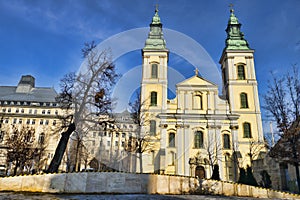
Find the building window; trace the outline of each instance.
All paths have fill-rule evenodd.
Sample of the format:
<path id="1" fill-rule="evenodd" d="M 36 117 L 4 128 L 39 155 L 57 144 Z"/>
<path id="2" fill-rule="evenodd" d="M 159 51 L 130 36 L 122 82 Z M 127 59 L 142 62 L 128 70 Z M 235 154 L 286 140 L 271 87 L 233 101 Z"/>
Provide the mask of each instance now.
<path id="1" fill-rule="evenodd" d="M 4 131 L 0 131 L 0 142 L 3 142 L 4 138 Z"/>
<path id="2" fill-rule="evenodd" d="M 151 67 L 151 78 L 158 78 L 158 65 L 156 64 L 152 64 Z"/>
<path id="3" fill-rule="evenodd" d="M 155 135 L 156 133 L 156 121 L 154 120 L 150 120 L 150 135 Z"/>
<path id="4" fill-rule="evenodd" d="M 45 114 L 45 110 L 42 110 L 42 114 Z"/>
<path id="5" fill-rule="evenodd" d="M 21 113 L 24 113 L 24 109 L 21 109 Z"/>
<path id="6" fill-rule="evenodd" d="M 49 120 L 46 120 L 45 123 L 45 125 L 48 125 L 49 124 Z"/>
<path id="7" fill-rule="evenodd" d="M 248 103 L 247 94 L 246 93 L 242 93 L 241 92 L 240 97 L 241 108 L 248 108 Z"/>
<path id="8" fill-rule="evenodd" d="M 193 96 L 193 108 L 196 109 L 203 109 L 202 96 L 203 95 L 197 94 Z"/>
<path id="9" fill-rule="evenodd" d="M 201 131 L 196 131 L 194 137 L 194 148 L 203 148 L 203 143 L 204 145 L 203 138 L 203 132 Z"/>
<path id="10" fill-rule="evenodd" d="M 170 133 L 169 136 L 169 147 L 175 147 L 175 133 Z"/>
<path id="11" fill-rule="evenodd" d="M 55 115 L 58 115 L 58 110 L 55 110 Z"/>
<path id="12" fill-rule="evenodd" d="M 30 124 L 30 119 L 27 119 L 26 124 Z"/>
<path id="13" fill-rule="evenodd" d="M 43 125 L 44 121 L 43 123 L 43 119 L 40 120 L 40 125 Z"/>
<path id="14" fill-rule="evenodd" d="M 19 109 L 17 107 L 16 112 L 17 113 L 19 113 Z"/>
<path id="15" fill-rule="evenodd" d="M 40 144 L 44 144 L 45 140 L 45 134 L 43 133 L 42 132 L 39 136 L 38 143 Z"/>
<path id="16" fill-rule="evenodd" d="M 19 124 L 22 124 L 22 119 L 19 119 Z"/>
<path id="17" fill-rule="evenodd" d="M 35 119 L 32 119 L 32 125 L 36 124 L 35 123 Z"/>
<path id="18" fill-rule="evenodd" d="M 53 124 L 55 127 L 56 123 L 56 120 L 53 120 Z"/>
<path id="19" fill-rule="evenodd" d="M 118 147 L 118 141 L 115 141 L 115 146 Z"/>
<path id="20" fill-rule="evenodd" d="M 245 80 L 245 69 L 244 65 L 239 65 L 237 66 L 238 72 L 238 79 L 241 80 Z"/>
<path id="21" fill-rule="evenodd" d="M 8 108 L 8 113 L 12 112 L 11 111 L 11 108 Z"/>
<path id="22" fill-rule="evenodd" d="M 230 135 L 228 134 L 224 134 L 223 137 L 223 148 L 226 149 L 230 149 Z"/>
<path id="23" fill-rule="evenodd" d="M 176 153 L 171 151 L 170 153 L 171 155 L 171 165 L 175 165 Z"/>
<path id="24" fill-rule="evenodd" d="M 15 117 L 13 120 L 13 124 L 16 124 L 17 123 L 17 119 Z"/>
<path id="25" fill-rule="evenodd" d="M 107 146 L 110 146 L 110 141 L 107 141 Z"/>
<path id="26" fill-rule="evenodd" d="M 157 106 L 157 92 L 153 92 L 155 91 L 151 92 L 151 100 L 150 105 L 153 106 Z"/>
<path id="27" fill-rule="evenodd" d="M 32 109 L 29 109 L 29 114 L 32 114 Z"/>
<path id="28" fill-rule="evenodd" d="M 243 130 L 244 134 L 243 137 L 246 138 L 252 138 L 251 130 L 251 126 L 250 123 L 246 122 L 243 124 Z"/>
<path id="29" fill-rule="evenodd" d="M 47 114 L 51 114 L 51 110 L 49 110 L 48 109 Z"/>
<path id="30" fill-rule="evenodd" d="M 122 138 L 125 138 L 126 137 L 126 133 L 122 133 Z"/>

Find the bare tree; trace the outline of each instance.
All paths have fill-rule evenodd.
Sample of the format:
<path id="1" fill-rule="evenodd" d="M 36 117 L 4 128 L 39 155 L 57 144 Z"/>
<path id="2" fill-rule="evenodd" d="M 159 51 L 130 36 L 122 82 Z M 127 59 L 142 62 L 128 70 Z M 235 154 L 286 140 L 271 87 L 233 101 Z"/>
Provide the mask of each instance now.
<path id="1" fill-rule="evenodd" d="M 288 73 L 282 77 L 277 77 L 272 73 L 273 80 L 269 83 L 269 89 L 267 93 L 264 97 L 265 103 L 265 108 L 277 122 L 278 134 L 280 138 L 276 145 L 270 149 L 270 156 L 279 159 L 284 162 L 290 163 L 295 167 L 298 189 L 300 193 L 300 180 L 299 169 L 300 153 L 299 155 L 300 147 L 300 79 L 297 66 L 294 64 L 292 73 Z"/>
<path id="2" fill-rule="evenodd" d="M 141 96 L 139 92 L 137 92 L 136 95 L 136 99 L 132 102 L 129 103 L 130 110 L 131 116 L 134 122 L 137 126 L 136 136 L 134 137 L 130 137 L 127 143 L 125 150 L 128 152 L 132 153 L 136 153 L 138 154 L 140 171 L 142 174 L 143 170 L 143 161 L 142 157 L 144 152 L 149 152 L 154 149 L 155 145 L 155 140 L 157 139 L 155 133 L 150 133 L 150 131 L 141 131 L 144 130 L 150 123 L 149 118 L 146 114 L 145 110 L 147 110 L 145 102 L 141 102 Z"/>
<path id="3" fill-rule="evenodd" d="M 206 139 L 206 143 L 204 143 L 204 148 L 206 152 L 207 157 L 209 162 L 209 165 L 211 169 L 212 172 L 214 168 L 214 165 L 218 165 L 218 161 L 222 161 L 221 157 L 222 155 L 222 147 L 220 142 L 214 142 L 212 138 L 211 138 L 207 140 Z"/>
<path id="4" fill-rule="evenodd" d="M 248 154 L 250 161 L 250 167 L 252 167 L 254 159 L 256 159 L 262 151 L 263 150 L 264 150 L 267 145 L 267 143 L 256 142 L 253 138 L 250 138 L 249 141 L 249 149 Z"/>
<path id="5" fill-rule="evenodd" d="M 100 123 L 99 122 L 98 116 L 107 114 L 111 111 L 112 101 L 110 93 L 113 86 L 118 76 L 115 72 L 115 66 L 112 61 L 109 50 L 101 51 L 97 50 L 95 43 L 91 42 L 92 43 L 86 43 L 84 48 L 82 50 L 83 56 L 85 59 L 85 68 L 79 74 L 72 73 L 65 75 L 61 82 L 61 92 L 57 99 L 64 113 L 60 118 L 62 122 L 62 130 L 61 137 L 53 158 L 47 172 L 57 172 L 67 146 L 71 134 L 75 131 L 83 138 L 90 128 Z"/>
<path id="6" fill-rule="evenodd" d="M 13 164 L 14 166 L 13 174 L 15 175 L 17 174 L 17 170 L 20 169 L 22 174 L 24 168 L 32 169 L 35 160 L 36 160 L 42 156 L 44 149 L 45 151 L 45 146 L 40 144 L 40 143 L 35 141 L 35 132 L 33 128 L 23 126 L 21 127 L 17 127 L 13 126 L 11 131 L 9 127 L 8 127 L 6 132 L 5 145 L 7 149 L 7 161 Z"/>

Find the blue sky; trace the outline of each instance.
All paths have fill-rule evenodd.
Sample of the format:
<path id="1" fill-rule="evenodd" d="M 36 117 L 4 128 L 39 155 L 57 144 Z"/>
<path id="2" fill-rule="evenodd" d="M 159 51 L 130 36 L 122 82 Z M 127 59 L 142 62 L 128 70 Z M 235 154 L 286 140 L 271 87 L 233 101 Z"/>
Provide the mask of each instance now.
<path id="1" fill-rule="evenodd" d="M 93 40 L 99 43 L 116 34 L 135 28 L 148 27 L 154 12 L 155 3 L 159 2 L 159 12 L 164 28 L 172 29 L 187 35 L 203 46 L 219 69 L 218 62 L 223 49 L 226 36 L 225 30 L 229 16 L 229 4 L 233 3 L 236 16 L 242 24 L 242 30 L 251 47 L 255 50 L 255 64 L 260 96 L 266 92 L 266 87 L 271 70 L 276 74 L 283 74 L 294 64 L 300 62 L 300 0 L 251 0 L 245 1 L 229 0 L 212 0 L 208 1 L 200 0 L 146 0 L 85 0 L 45 0 L 41 1 L 35 0 L 9 0 L 0 0 L 0 85 L 16 85 L 21 75 L 30 74 L 36 76 L 36 86 L 53 86 L 58 89 L 58 83 L 62 76 L 69 72 L 78 70 L 82 62 L 81 49 L 84 43 Z M 130 68 L 141 64 L 140 50 L 121 56 L 117 63 L 120 71 L 124 72 Z M 188 77 L 193 73 L 191 67 L 175 55 L 170 58 L 170 62 L 183 72 Z"/>

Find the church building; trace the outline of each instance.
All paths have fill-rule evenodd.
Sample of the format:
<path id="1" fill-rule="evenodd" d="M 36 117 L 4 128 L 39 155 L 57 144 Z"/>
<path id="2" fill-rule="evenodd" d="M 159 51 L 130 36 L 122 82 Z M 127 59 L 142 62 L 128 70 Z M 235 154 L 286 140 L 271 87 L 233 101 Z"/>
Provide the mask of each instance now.
<path id="1" fill-rule="evenodd" d="M 230 16 L 226 30 L 227 36 L 224 48 L 219 62 L 222 75 L 223 93 L 219 94 L 217 85 L 205 79 L 195 70 L 194 76 L 176 84 L 176 97 L 168 100 L 168 68 L 169 52 L 163 33 L 161 21 L 157 9 L 150 25 L 150 31 L 142 52 L 142 69 L 141 96 L 142 114 L 144 123 L 141 129 L 141 136 L 150 135 L 153 148 L 147 152 L 143 153 L 143 172 L 149 172 L 190 176 L 197 176 L 201 178 L 210 178 L 215 165 L 219 166 L 221 180 L 238 181 L 238 167 L 245 167 L 265 151 L 260 107 L 254 63 L 254 50 L 249 45 L 240 29 L 241 25 L 234 13 L 233 9 L 230 10 Z"/>

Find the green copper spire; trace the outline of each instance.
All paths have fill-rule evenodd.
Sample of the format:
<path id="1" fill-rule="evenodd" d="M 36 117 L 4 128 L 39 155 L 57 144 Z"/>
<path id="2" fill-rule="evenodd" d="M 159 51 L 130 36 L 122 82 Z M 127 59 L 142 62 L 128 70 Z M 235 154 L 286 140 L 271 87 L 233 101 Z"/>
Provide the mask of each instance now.
<path id="1" fill-rule="evenodd" d="M 166 50 L 166 43 L 163 36 L 162 28 L 162 24 L 160 18 L 158 14 L 158 8 L 155 9 L 155 14 L 152 19 L 152 21 L 150 25 L 150 31 L 148 35 L 148 37 L 145 43 L 144 50 Z"/>
<path id="2" fill-rule="evenodd" d="M 228 50 L 250 50 L 249 44 L 248 44 L 247 40 L 244 39 L 244 34 L 240 30 L 241 25 L 238 21 L 237 17 L 235 16 L 234 11 L 232 8 L 230 11 L 230 16 L 227 27 L 226 31 L 227 33 L 226 45 L 225 49 Z"/>

